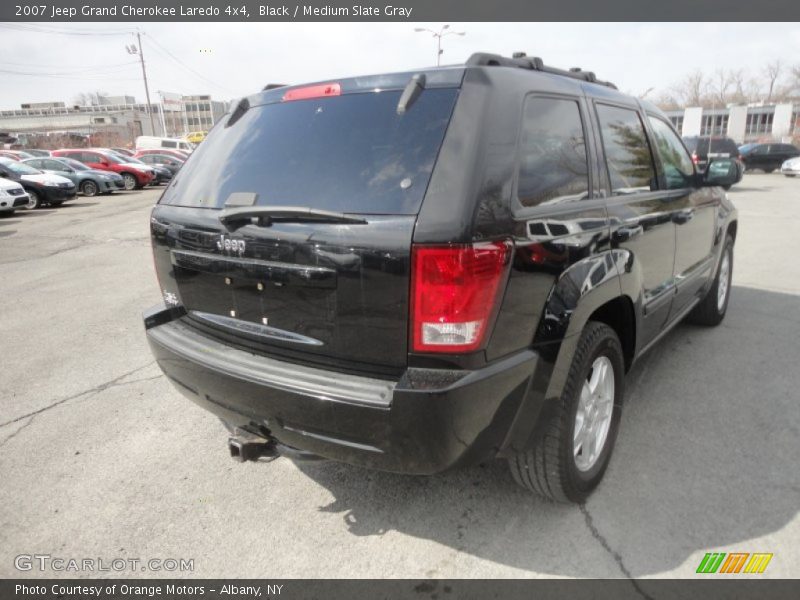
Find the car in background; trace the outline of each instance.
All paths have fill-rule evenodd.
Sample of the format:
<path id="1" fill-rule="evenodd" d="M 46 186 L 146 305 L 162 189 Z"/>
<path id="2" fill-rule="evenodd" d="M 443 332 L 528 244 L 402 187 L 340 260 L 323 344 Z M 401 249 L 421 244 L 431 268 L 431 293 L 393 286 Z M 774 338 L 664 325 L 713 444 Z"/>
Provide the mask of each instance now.
<path id="1" fill-rule="evenodd" d="M 696 166 L 699 171 L 704 172 L 709 164 L 709 160 L 720 158 L 731 158 L 740 161 L 740 154 L 739 149 L 734 141 L 730 138 L 722 136 L 688 136 L 683 138 L 684 143 L 691 154 L 692 161 Z M 744 167 L 740 165 L 740 171 L 744 171 Z M 730 184 L 724 188 L 730 189 Z"/>
<path id="2" fill-rule="evenodd" d="M 8 158 L 9 159 L 19 161 L 28 158 L 33 158 L 33 155 L 28 153 L 24 151 L 16 150 L 6 150 L 2 149 L 0 152 L 0 157 Z"/>
<path id="3" fill-rule="evenodd" d="M 118 154 L 129 157 L 134 156 L 134 151 L 133 151 L 129 149 L 117 147 L 113 147 L 109 150 L 113 151 Z"/>
<path id="4" fill-rule="evenodd" d="M 183 161 L 188 160 L 189 154 L 185 152 L 177 150 L 163 149 L 142 149 L 135 152 L 134 157 L 140 158 L 144 155 L 151 154 L 156 154 L 173 156 Z"/>
<path id="5" fill-rule="evenodd" d="M 791 144 L 783 143 L 760 143 L 753 145 L 745 150 L 741 155 L 741 159 L 744 164 L 746 169 L 760 169 L 767 173 L 770 173 L 777 169 L 781 169 L 782 164 L 789 159 L 800 156 L 800 149 Z"/>
<path id="6" fill-rule="evenodd" d="M 151 185 L 158 185 L 162 183 L 168 183 L 172 178 L 172 173 L 168 170 L 155 165 L 149 165 L 137 158 L 124 156 L 114 153 L 119 158 L 129 163 L 138 165 L 149 168 L 153 171 L 154 178 L 151 182 Z"/>
<path id="7" fill-rule="evenodd" d="M 781 173 L 788 177 L 794 177 L 800 174 L 800 157 L 795 157 L 784 162 L 781 167 Z"/>
<path id="8" fill-rule="evenodd" d="M 707 166 L 709 158 L 733 158 L 738 159 L 740 155 L 739 149 L 734 141 L 730 138 L 722 136 L 690 136 L 682 138 L 691 154 L 692 160 L 699 169 L 704 171 Z"/>
<path id="9" fill-rule="evenodd" d="M 46 157 L 50 156 L 50 151 L 42 149 L 24 149 L 24 153 L 25 152 L 35 157 Z"/>
<path id="10" fill-rule="evenodd" d="M 89 149 L 62 149 L 51 152 L 54 157 L 66 157 L 74 159 L 93 169 L 115 172 L 123 178 L 126 190 L 141 189 L 152 182 L 155 177 L 154 171 L 145 165 L 137 164 L 128 162 L 121 157 L 107 150 Z"/>
<path id="11" fill-rule="evenodd" d="M 193 144 L 199 144 L 204 140 L 208 133 L 207 131 L 197 131 L 195 132 L 191 132 L 186 134 L 185 139 Z"/>
<path id="12" fill-rule="evenodd" d="M 113 172 L 91 169 L 79 161 L 65 157 L 28 158 L 22 162 L 46 173 L 52 173 L 70 179 L 77 187 L 80 193 L 89 197 L 99 194 L 108 194 L 120 189 L 124 189 L 124 181 L 121 176 Z"/>
<path id="13" fill-rule="evenodd" d="M 76 195 L 77 189 L 74 183 L 68 179 L 60 176 L 43 172 L 21 162 L 4 157 L 0 157 L 0 177 L 19 183 L 28 194 L 29 200 L 25 207 L 29 209 L 34 209 L 46 204 L 53 206 L 58 206 L 69 200 L 73 199 Z"/>
<path id="14" fill-rule="evenodd" d="M 144 154 L 137 158 L 144 163 L 151 166 L 164 168 L 170 171 L 173 177 L 179 170 L 185 161 L 182 160 L 176 157 L 163 154 Z"/>
<path id="15" fill-rule="evenodd" d="M 0 178 L 0 214 L 5 215 L 13 214 L 17 208 L 23 208 L 28 204 L 29 198 L 23 187 L 17 181 Z"/>
<path id="16" fill-rule="evenodd" d="M 137 150 L 144 149 L 175 149 L 190 153 L 194 150 L 194 144 L 186 140 L 177 138 L 168 138 L 149 136 L 138 136 L 135 141 L 135 146 Z"/>

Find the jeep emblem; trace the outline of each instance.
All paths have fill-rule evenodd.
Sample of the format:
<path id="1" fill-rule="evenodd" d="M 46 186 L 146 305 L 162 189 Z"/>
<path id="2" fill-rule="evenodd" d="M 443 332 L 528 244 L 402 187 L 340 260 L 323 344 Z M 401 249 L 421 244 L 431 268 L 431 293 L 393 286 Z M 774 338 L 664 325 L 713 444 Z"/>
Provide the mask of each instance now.
<path id="1" fill-rule="evenodd" d="M 235 253 L 241 256 L 245 253 L 246 241 L 239 239 L 232 239 L 223 234 L 222 233 L 216 243 L 217 248 L 221 251 Z"/>

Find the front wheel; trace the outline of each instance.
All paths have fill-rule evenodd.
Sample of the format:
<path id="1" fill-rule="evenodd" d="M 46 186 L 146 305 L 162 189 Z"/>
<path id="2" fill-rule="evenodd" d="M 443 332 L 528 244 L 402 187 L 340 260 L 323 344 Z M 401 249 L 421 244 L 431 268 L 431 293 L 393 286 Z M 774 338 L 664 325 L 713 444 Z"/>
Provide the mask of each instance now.
<path id="1" fill-rule="evenodd" d="M 724 319 L 729 301 L 733 267 L 733 250 L 734 242 L 731 235 L 727 235 L 714 280 L 704 299 L 698 304 L 688 317 L 688 321 L 699 325 L 716 326 Z"/>
<path id="2" fill-rule="evenodd" d="M 122 176 L 124 183 L 125 190 L 130 191 L 135 189 L 137 185 L 136 178 L 132 174 L 128 173 L 123 173 Z"/>
<path id="3" fill-rule="evenodd" d="M 530 448 L 511 457 L 509 461 L 511 472 L 516 482 L 552 501 L 583 503 L 599 483 L 608 465 L 619 427 L 624 389 L 624 362 L 621 344 L 615 331 L 604 323 L 589 321 L 580 337 L 561 398 L 548 416 L 543 428 Z"/>

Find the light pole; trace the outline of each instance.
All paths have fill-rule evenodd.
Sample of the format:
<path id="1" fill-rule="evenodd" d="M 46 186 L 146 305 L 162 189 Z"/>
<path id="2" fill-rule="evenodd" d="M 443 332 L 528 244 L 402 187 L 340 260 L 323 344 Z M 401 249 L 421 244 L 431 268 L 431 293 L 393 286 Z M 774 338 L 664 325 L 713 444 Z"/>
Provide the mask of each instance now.
<path id="1" fill-rule="evenodd" d="M 151 126 L 151 132 L 155 134 L 155 128 L 147 78 L 140 33 L 137 30 L 136 37 L 137 35 L 138 47 L 132 44 L 130 45 L 126 45 L 126 51 L 131 55 L 138 55 L 140 59 L 146 95 L 147 107 L 147 111 L 149 115 Z"/>
<path id="2" fill-rule="evenodd" d="M 415 28 L 414 32 L 427 32 L 432 34 L 437 40 L 437 66 L 439 66 L 441 57 L 443 53 L 441 46 L 442 38 L 449 35 L 465 36 L 465 32 L 446 31 L 450 28 L 449 24 L 444 24 L 438 32 L 427 28 Z"/>

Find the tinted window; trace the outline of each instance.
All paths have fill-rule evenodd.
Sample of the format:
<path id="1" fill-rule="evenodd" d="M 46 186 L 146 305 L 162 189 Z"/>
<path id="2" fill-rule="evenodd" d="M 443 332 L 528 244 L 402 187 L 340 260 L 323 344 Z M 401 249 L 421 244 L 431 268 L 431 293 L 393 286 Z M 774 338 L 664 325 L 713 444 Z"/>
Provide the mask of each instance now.
<path id="1" fill-rule="evenodd" d="M 612 194 L 625 194 L 655 189 L 655 178 L 651 152 L 641 120 L 636 111 L 604 105 L 597 105 L 597 110 L 612 190 Z"/>
<path id="2" fill-rule="evenodd" d="M 522 206 L 533 206 L 543 203 L 554 203 L 587 197 L 589 187 L 586 148 L 578 102 L 572 100 L 537 97 L 529 97 L 525 104 L 519 153 L 518 198 Z"/>
<path id="3" fill-rule="evenodd" d="M 657 154 L 666 180 L 666 189 L 678 189 L 688 187 L 692 184 L 694 169 L 692 161 L 678 137 L 668 125 L 659 119 L 651 117 L 649 119 L 653 131 Z"/>
<path id="4" fill-rule="evenodd" d="M 229 126 L 224 120 L 211 130 L 207 139 L 195 150 L 163 197 L 162 203 L 222 207 L 232 192 L 257 193 L 256 204 L 308 207 L 345 212 L 372 214 L 414 214 L 418 211 L 458 93 L 456 89 L 426 89 L 403 115 L 396 112 L 401 91 L 372 92 L 254 106 Z"/>
<path id="5" fill-rule="evenodd" d="M 48 160 L 44 161 L 43 160 L 44 168 L 51 170 L 63 171 L 70 167 L 60 162 L 55 160 Z"/>
<path id="6" fill-rule="evenodd" d="M 178 146 L 177 142 L 164 140 L 160 143 L 162 147 L 171 148 L 175 148 Z"/>

